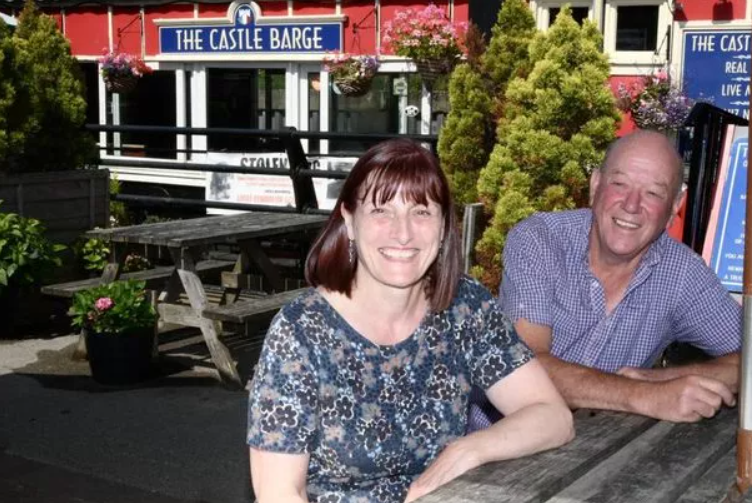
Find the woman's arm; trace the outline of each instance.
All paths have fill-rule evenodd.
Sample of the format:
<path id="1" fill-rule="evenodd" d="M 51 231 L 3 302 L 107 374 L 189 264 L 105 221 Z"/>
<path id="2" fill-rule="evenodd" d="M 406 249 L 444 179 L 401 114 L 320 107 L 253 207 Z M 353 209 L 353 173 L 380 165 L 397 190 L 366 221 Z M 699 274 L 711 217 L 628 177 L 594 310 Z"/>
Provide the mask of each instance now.
<path id="1" fill-rule="evenodd" d="M 250 463 L 253 488 L 257 503 L 308 503 L 306 488 L 306 481 L 310 455 L 306 454 L 290 454 L 271 452 L 250 448 Z"/>
<path id="2" fill-rule="evenodd" d="M 559 446 L 574 438 L 572 414 L 539 362 L 533 359 L 496 383 L 486 391 L 486 395 L 496 408 L 504 414 L 504 418 L 487 429 L 460 438 L 449 444 L 421 476 L 411 485 L 406 501 L 411 501 L 430 492 L 467 471 L 488 462 L 515 458 Z"/>

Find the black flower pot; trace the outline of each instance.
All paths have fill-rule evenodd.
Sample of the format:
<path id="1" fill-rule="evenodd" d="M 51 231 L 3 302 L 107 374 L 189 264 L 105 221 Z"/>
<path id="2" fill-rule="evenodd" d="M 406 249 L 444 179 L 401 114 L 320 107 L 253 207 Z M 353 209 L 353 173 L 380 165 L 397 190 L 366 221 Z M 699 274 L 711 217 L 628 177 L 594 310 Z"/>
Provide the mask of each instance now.
<path id="1" fill-rule="evenodd" d="M 151 357 L 154 340 L 154 326 L 120 334 L 113 334 L 99 333 L 88 330 L 84 331 L 90 368 L 94 380 L 102 384 L 121 385 L 137 383 L 146 379 L 151 375 L 152 367 Z"/>

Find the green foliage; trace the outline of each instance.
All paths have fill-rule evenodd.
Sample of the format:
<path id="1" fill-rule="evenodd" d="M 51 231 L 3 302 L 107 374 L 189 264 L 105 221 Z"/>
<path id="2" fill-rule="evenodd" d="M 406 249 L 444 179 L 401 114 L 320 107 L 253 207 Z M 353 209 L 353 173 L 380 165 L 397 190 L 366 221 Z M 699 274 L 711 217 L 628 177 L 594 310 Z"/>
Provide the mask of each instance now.
<path id="1" fill-rule="evenodd" d="M 534 20 L 525 0 L 506 0 L 500 11 L 487 50 L 478 57 L 469 57 L 469 63 L 458 65 L 450 78 L 449 87 L 450 112 L 440 133 L 438 151 L 442 166 L 447 176 L 458 209 L 464 205 L 478 201 L 478 178 L 482 168 L 486 165 L 495 140 L 494 133 L 497 118 L 503 108 L 504 96 L 503 92 L 511 75 L 524 74 L 528 65 L 527 48 L 534 31 Z"/>
<path id="2" fill-rule="evenodd" d="M 478 179 L 478 194 L 492 220 L 475 249 L 479 265 L 474 271 L 489 288 L 497 289 L 501 275 L 500 260 L 507 233 L 519 221 L 537 211 L 552 211 L 584 206 L 588 203 L 588 179 L 590 171 L 601 163 L 607 146 L 614 139 L 619 117 L 612 94 L 607 85 L 610 64 L 600 49 L 602 40 L 598 31 L 587 21 L 581 28 L 571 17 L 571 10 L 565 5 L 552 27 L 546 33 L 537 33 L 530 45 L 530 74 L 514 76 L 506 88 L 502 117 L 497 128 L 498 142 Z"/>
<path id="3" fill-rule="evenodd" d="M 77 293 L 74 297 L 71 309 L 72 325 L 105 334 L 127 333 L 136 330 L 153 326 L 156 321 L 156 312 L 145 292 L 145 283 L 141 281 L 127 280 L 129 281 L 116 281 Z"/>
<path id="4" fill-rule="evenodd" d="M 439 136 L 438 152 L 442 167 L 448 179 L 457 207 L 477 201 L 476 187 L 478 174 L 487 161 L 490 125 L 488 116 L 491 100 L 482 77 L 466 63 L 458 66 L 451 76 L 449 83 L 450 112 Z"/>
<path id="5" fill-rule="evenodd" d="M 74 250 L 84 270 L 94 272 L 100 272 L 105 268 L 111 250 L 107 242 L 98 238 L 90 238 L 77 243 Z"/>
<path id="6" fill-rule="evenodd" d="M 44 235 L 44 227 L 37 219 L 25 218 L 13 213 L 0 213 L 0 293 L 7 287 L 12 284 L 19 286 L 30 285 L 45 277 L 53 268 L 61 265 L 59 252 L 66 248 L 62 245 L 52 244 Z"/>
<path id="7" fill-rule="evenodd" d="M 526 0 L 505 0 L 499 12 L 496 23 L 492 28 L 492 36 L 487 50 L 482 59 L 485 70 L 493 86 L 493 92 L 502 97 L 509 79 L 516 76 L 524 76 L 529 68 L 528 49 L 530 41 L 535 33 L 535 22 Z"/>
<path id="8" fill-rule="evenodd" d="M 12 172 L 51 171 L 80 168 L 96 156 L 93 138 L 80 128 L 85 122 L 86 105 L 84 90 L 77 61 L 71 56 L 69 44 L 51 17 L 40 13 L 32 0 L 28 0 L 19 18 L 19 23 L 8 44 L 8 37 L 0 34 L 0 51 L 6 64 L 2 64 L 2 83 L 0 87 L 0 110 L 5 109 L 4 120 L 0 122 L 0 171 Z"/>

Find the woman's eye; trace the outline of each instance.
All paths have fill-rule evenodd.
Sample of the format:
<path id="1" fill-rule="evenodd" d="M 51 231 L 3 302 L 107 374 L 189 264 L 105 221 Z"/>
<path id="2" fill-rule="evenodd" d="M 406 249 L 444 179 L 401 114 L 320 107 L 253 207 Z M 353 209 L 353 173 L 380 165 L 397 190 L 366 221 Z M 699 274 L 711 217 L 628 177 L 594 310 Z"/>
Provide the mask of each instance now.
<path id="1" fill-rule="evenodd" d="M 372 214 L 376 214 L 376 215 L 380 214 L 384 214 L 385 212 L 384 208 L 380 207 L 373 207 L 370 212 Z"/>
<path id="2" fill-rule="evenodd" d="M 424 208 L 420 208 L 416 210 L 416 214 L 420 216 L 431 216 L 431 212 L 428 209 Z"/>

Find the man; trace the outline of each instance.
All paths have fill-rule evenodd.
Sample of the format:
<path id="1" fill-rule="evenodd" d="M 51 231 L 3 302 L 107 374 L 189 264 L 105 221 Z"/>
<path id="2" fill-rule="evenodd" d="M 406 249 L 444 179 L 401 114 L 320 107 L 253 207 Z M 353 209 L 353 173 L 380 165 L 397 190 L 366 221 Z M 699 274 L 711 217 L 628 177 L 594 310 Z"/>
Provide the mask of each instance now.
<path id="1" fill-rule="evenodd" d="M 610 147 L 602 168 L 593 172 L 590 183 L 591 209 L 536 214 L 519 224 L 509 233 L 504 251 L 504 273 L 500 295 L 504 311 L 511 317 L 520 336 L 532 348 L 571 407 L 624 411 L 676 422 L 690 422 L 713 416 L 723 404 L 734 406 L 737 388 L 742 316 L 740 306 L 727 293 L 714 273 L 688 248 L 670 238 L 664 231 L 681 204 L 682 161 L 665 136 L 655 132 L 640 131 L 619 139 Z M 688 342 L 714 357 L 711 361 L 670 368 L 652 368 L 665 349 L 673 341 Z M 471 408 L 471 429 L 480 425 L 477 408 Z"/>

